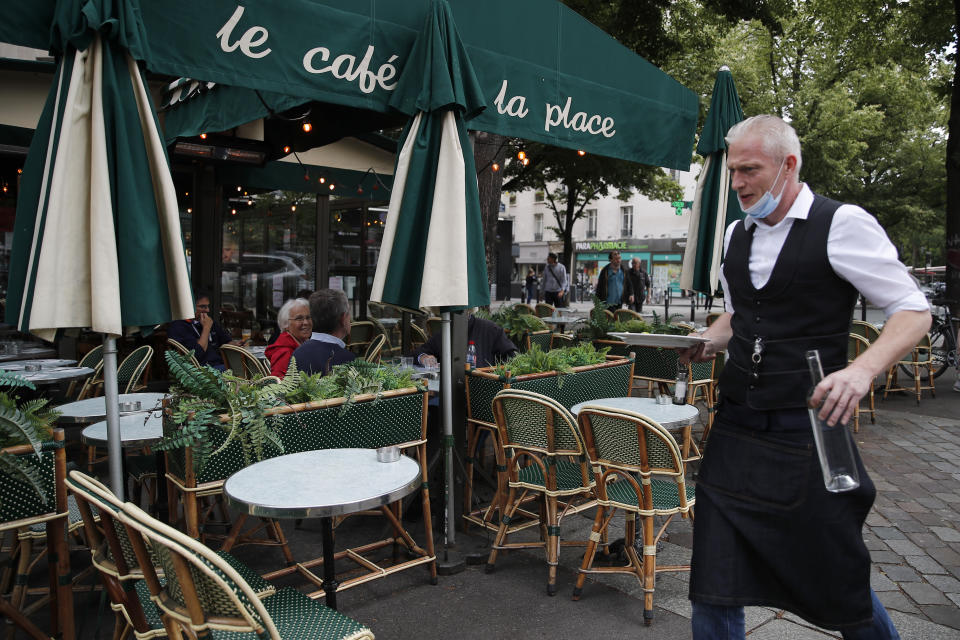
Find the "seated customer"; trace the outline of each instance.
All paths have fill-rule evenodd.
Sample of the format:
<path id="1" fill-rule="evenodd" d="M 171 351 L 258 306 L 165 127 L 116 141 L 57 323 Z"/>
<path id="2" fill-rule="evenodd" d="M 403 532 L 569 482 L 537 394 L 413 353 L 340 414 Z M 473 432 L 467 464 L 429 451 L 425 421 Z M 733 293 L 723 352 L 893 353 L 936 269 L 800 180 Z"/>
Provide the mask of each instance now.
<path id="1" fill-rule="evenodd" d="M 265 353 L 270 362 L 271 374 L 280 378 L 284 377 L 287 371 L 290 359 L 295 349 L 311 338 L 312 322 L 308 300 L 301 298 L 294 298 L 286 301 L 278 311 L 277 320 L 278 326 L 281 330 L 275 341 L 266 348 Z"/>
<path id="2" fill-rule="evenodd" d="M 349 335 L 351 322 L 349 301 L 343 291 L 330 289 L 321 289 L 310 295 L 309 304 L 314 332 L 310 338 L 292 353 L 299 370 L 308 373 L 328 374 L 333 366 L 354 360 L 356 356 L 345 348 L 344 339 Z"/>
<path id="3" fill-rule="evenodd" d="M 231 342 L 231 335 L 219 325 L 210 315 L 211 308 L 209 295 L 205 293 L 198 293 L 196 299 L 195 318 L 187 320 L 175 320 L 168 325 L 167 334 L 168 338 L 175 340 L 193 351 L 200 365 L 208 365 L 222 371 L 226 369 L 219 350 L 220 346 Z"/>
<path id="4" fill-rule="evenodd" d="M 517 352 L 517 348 L 507 336 L 503 329 L 493 322 L 470 315 L 468 322 L 468 343 L 473 340 L 477 353 L 477 367 L 493 366 L 498 361 L 506 360 Z M 436 366 L 441 352 L 441 336 L 439 332 L 429 338 L 427 342 L 416 349 L 413 354 L 419 364 L 423 366 Z"/>

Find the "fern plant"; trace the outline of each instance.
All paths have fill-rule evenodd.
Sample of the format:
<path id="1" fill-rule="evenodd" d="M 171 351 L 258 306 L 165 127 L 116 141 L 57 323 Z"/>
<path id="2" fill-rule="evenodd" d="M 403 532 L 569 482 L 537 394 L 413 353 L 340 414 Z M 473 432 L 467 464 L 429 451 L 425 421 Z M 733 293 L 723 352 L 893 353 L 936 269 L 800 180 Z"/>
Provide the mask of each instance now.
<path id="1" fill-rule="evenodd" d="M 51 439 L 53 426 L 60 413 L 55 409 L 48 407 L 47 399 L 34 399 L 19 402 L 5 391 L 0 391 L 0 449 L 21 445 L 30 445 L 39 459 L 42 443 Z M 45 501 L 47 497 L 43 489 L 39 471 L 35 466 L 26 464 L 21 457 L 0 451 L 0 473 L 26 485 Z M 0 387 L 36 389 L 31 382 L 12 372 L 0 371 Z"/>
<path id="2" fill-rule="evenodd" d="M 234 443 L 239 445 L 245 464 L 249 465 L 271 454 L 283 452 L 283 446 L 273 425 L 279 419 L 264 415 L 271 408 L 345 396 L 347 400 L 340 411 L 345 412 L 351 408 L 357 395 L 375 393 L 378 399 L 384 391 L 416 386 L 409 371 L 403 371 L 396 367 L 382 366 L 359 360 L 336 366 L 326 376 L 298 371 L 295 359 L 291 358 L 287 373 L 281 382 L 264 383 L 261 379 L 247 380 L 207 367 L 197 367 L 186 357 L 169 349 L 165 355 L 171 373 L 176 381 L 172 391 L 170 415 L 175 426 L 157 446 L 157 450 L 172 450 L 192 446 L 195 471 L 199 470 L 212 458 Z M 226 432 L 223 443 L 215 449 L 212 443 L 214 429 Z"/>
<path id="3" fill-rule="evenodd" d="M 575 367 L 597 364 L 604 362 L 609 349 L 605 348 L 598 350 L 590 343 L 581 343 L 575 346 L 554 349 L 545 352 L 537 345 L 532 345 L 530 350 L 524 353 L 519 353 L 505 362 L 498 364 L 493 368 L 494 372 L 501 376 L 518 376 L 527 374 L 556 371 L 558 375 L 558 387 L 563 385 L 563 375 L 567 374 Z"/>
<path id="4" fill-rule="evenodd" d="M 547 325 L 538 317 L 513 305 L 501 305 L 497 310 L 492 312 L 481 310 L 475 312 L 475 316 L 493 321 L 503 329 L 514 343 L 518 345 L 522 343 L 525 335 L 532 332 L 548 329 Z"/>

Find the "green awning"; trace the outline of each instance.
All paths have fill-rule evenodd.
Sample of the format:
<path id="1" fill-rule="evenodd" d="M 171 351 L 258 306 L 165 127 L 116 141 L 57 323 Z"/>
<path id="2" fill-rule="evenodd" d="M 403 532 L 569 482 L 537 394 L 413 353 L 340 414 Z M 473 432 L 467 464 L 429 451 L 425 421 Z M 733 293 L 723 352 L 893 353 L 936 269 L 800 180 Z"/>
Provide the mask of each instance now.
<path id="1" fill-rule="evenodd" d="M 452 14 L 472 63 L 488 109 L 469 122 L 468 127 L 685 171 L 689 166 L 698 110 L 698 96 L 556 0 L 450 0 Z M 154 72 L 381 112 L 389 112 L 388 102 L 430 5 L 429 0 L 288 0 L 239 4 L 234 0 L 169 0 L 139 3 L 148 40 L 147 67 Z M 13 13 L 0 28 L 0 41 L 46 48 L 53 0 L 37 0 Z"/>

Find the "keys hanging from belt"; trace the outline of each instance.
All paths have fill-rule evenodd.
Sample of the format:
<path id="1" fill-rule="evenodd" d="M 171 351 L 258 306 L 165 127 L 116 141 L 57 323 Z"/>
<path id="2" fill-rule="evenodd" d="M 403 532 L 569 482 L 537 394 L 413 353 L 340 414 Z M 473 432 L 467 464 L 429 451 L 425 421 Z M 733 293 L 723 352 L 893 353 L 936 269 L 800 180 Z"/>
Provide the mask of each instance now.
<path id="1" fill-rule="evenodd" d="M 751 372 L 750 374 L 753 381 L 758 381 L 760 376 L 759 371 L 762 360 L 762 356 L 764 348 L 763 338 L 759 336 L 755 336 L 753 351 L 751 358 L 752 362 Z"/>

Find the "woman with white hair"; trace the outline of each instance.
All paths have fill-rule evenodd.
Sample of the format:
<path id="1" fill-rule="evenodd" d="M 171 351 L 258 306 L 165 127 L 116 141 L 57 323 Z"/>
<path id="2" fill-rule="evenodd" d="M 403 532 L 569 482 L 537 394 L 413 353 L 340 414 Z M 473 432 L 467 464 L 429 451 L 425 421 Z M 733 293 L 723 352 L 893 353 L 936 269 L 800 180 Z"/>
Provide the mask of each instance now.
<path id="1" fill-rule="evenodd" d="M 309 308 L 309 302 L 303 298 L 288 299 L 279 310 L 277 320 L 278 326 L 281 331 L 275 342 L 267 347 L 265 353 L 271 364 L 271 375 L 283 378 L 288 368 L 291 357 L 295 349 L 306 341 L 310 339 L 312 331 L 312 320 Z"/>

